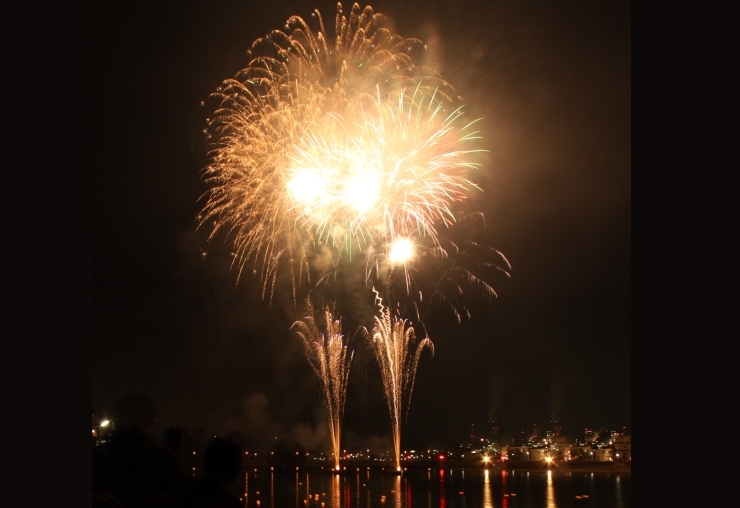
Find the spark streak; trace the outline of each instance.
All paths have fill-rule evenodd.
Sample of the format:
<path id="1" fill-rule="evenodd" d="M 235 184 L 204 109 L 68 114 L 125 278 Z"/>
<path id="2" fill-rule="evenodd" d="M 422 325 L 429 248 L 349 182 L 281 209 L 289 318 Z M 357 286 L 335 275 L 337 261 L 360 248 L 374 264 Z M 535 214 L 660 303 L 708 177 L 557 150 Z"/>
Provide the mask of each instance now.
<path id="1" fill-rule="evenodd" d="M 332 309 L 329 305 L 319 313 L 315 313 L 310 303 L 308 309 L 308 316 L 301 321 L 297 321 L 292 325 L 298 335 L 302 338 L 309 363 L 320 380 L 322 389 L 322 397 L 327 407 L 329 419 L 329 425 L 335 461 L 335 469 L 339 470 L 341 430 L 349 371 L 353 353 L 347 351 L 347 345 L 342 336 L 342 326 L 341 319 L 334 320 Z"/>
<path id="2" fill-rule="evenodd" d="M 392 427 L 396 470 L 400 472 L 401 434 L 402 419 L 408 414 L 418 363 L 423 349 L 428 346 L 434 354 L 433 344 L 429 338 L 425 338 L 418 342 L 413 328 L 408 322 L 391 315 L 390 309 L 383 305 L 381 299 L 376 293 L 376 305 L 379 309 L 374 319 L 374 325 L 370 342 L 376 359 L 380 368 L 384 389 L 384 393 L 388 406 Z"/>
<path id="3" fill-rule="evenodd" d="M 373 102 L 347 109 L 343 115 L 330 114 L 318 122 L 308 125 L 292 153 L 291 186 L 307 179 L 309 175 L 321 183 L 321 191 L 311 200 L 294 200 L 302 226 L 311 228 L 317 237 L 329 242 L 333 240 L 332 233 L 338 225 L 351 237 L 349 243 L 358 244 L 392 242 L 398 236 L 428 236 L 437 245 L 438 227 L 452 225 L 457 221 L 451 205 L 465 199 L 470 191 L 479 188 L 468 179 L 468 170 L 478 167 L 470 158 L 476 151 L 469 145 L 477 136 L 475 131 L 466 132 L 473 123 L 463 125 L 461 107 L 446 115 L 443 104 L 434 96 L 427 96 L 418 88 L 412 91 L 403 90 L 383 96 L 378 94 Z"/>

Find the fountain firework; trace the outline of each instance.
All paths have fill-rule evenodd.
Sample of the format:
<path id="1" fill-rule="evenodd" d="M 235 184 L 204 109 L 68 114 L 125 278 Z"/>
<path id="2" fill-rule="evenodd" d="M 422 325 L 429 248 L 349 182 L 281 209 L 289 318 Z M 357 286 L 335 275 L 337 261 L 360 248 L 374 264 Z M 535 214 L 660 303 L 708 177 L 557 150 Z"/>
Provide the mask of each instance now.
<path id="1" fill-rule="evenodd" d="M 396 470 L 400 472 L 401 432 L 402 419 L 407 416 L 417 368 L 421 353 L 425 347 L 429 347 L 433 355 L 434 349 L 433 344 L 429 338 L 425 338 L 417 342 L 415 333 L 409 322 L 392 315 L 390 309 L 384 306 L 376 291 L 375 303 L 378 308 L 370 340 L 371 346 L 380 369 L 385 398 L 387 402 L 392 426 Z"/>
<path id="2" fill-rule="evenodd" d="M 347 345 L 343 338 L 341 318 L 334 321 L 333 306 L 326 306 L 317 314 L 310 303 L 307 306 L 307 317 L 293 324 L 297 334 L 302 338 L 309 363 L 320 380 L 322 391 L 322 397 L 328 410 L 329 426 L 334 454 L 335 470 L 339 470 L 341 427 L 344 410 L 347 384 L 353 353 L 348 351 Z"/>

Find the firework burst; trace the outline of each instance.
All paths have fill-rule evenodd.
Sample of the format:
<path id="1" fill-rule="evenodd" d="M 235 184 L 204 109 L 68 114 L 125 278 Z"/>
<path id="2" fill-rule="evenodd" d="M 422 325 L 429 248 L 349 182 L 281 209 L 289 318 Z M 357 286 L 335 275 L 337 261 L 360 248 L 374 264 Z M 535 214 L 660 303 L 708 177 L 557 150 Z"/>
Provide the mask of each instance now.
<path id="1" fill-rule="evenodd" d="M 456 219 L 451 207 L 454 203 L 465 199 L 470 191 L 478 187 L 467 178 L 467 171 L 478 166 L 469 159 L 476 151 L 469 144 L 477 138 L 477 132 L 461 121 L 461 107 L 444 114 L 444 104 L 433 93 L 430 97 L 418 87 L 410 92 L 403 90 L 382 96 L 379 91 L 374 102 L 347 109 L 343 115 L 327 115 L 321 122 L 308 125 L 298 145 L 294 147 L 290 177 L 302 194 L 294 196 L 300 224 L 312 230 L 317 237 L 328 243 L 362 247 L 372 243 L 390 244 L 400 236 L 429 237 L 433 244 L 437 244 L 438 227 L 452 225 Z"/>
<path id="2" fill-rule="evenodd" d="M 283 261 L 290 263 L 292 275 L 297 264 L 300 279 L 302 271 L 309 275 L 304 245 L 311 240 L 308 231 L 300 231 L 296 226 L 295 216 L 286 204 L 288 200 L 285 176 L 285 166 L 292 143 L 301 137 L 303 123 L 316 113 L 315 98 L 300 96 L 294 101 L 282 99 L 276 90 L 277 84 L 247 80 L 243 83 L 237 80 L 228 80 L 218 92 L 220 106 L 210 124 L 215 139 L 211 162 L 205 171 L 206 181 L 210 188 L 201 218 L 201 225 L 213 222 L 213 228 L 208 240 L 213 240 L 221 232 L 225 232 L 235 254 L 234 261 L 240 276 L 247 261 L 252 258 L 259 269 L 263 284 L 263 298 L 268 287 L 273 288 L 278 266 Z"/>
<path id="3" fill-rule="evenodd" d="M 415 217 L 398 200 L 404 182 L 393 180 L 390 187 L 379 188 L 378 178 L 390 174 L 385 164 L 402 157 L 398 141 L 388 147 L 389 136 L 416 130 L 417 139 L 426 128 L 430 146 L 440 140 L 448 143 L 449 127 L 460 112 L 442 114 L 455 100 L 454 90 L 434 72 L 418 63 L 424 50 L 423 42 L 393 34 L 384 25 L 384 17 L 368 7 L 361 9 L 356 3 L 347 18 L 338 4 L 333 44 L 329 41 L 320 12 L 312 14 L 318 27 L 314 32 L 301 17 L 291 16 L 284 31 L 275 30 L 252 44 L 250 64 L 233 78 L 225 81 L 213 96 L 219 103 L 207 129 L 212 143 L 211 160 L 204 172 L 208 190 L 203 211 L 199 216 L 200 226 L 212 226 L 209 241 L 222 234 L 234 253 L 234 264 L 240 276 L 249 260 L 263 281 L 262 296 L 273 295 L 278 267 L 286 264 L 291 275 L 295 302 L 296 283 L 311 279 L 307 254 L 319 244 L 351 247 L 353 239 L 364 245 L 373 241 L 372 234 L 386 222 L 391 231 L 410 227 L 414 221 L 421 232 L 433 232 L 433 219 L 450 216 L 448 208 L 431 206 Z M 433 114 L 417 115 L 405 113 L 423 109 L 401 91 L 404 86 L 416 91 L 414 97 L 434 97 Z M 327 181 L 335 188 L 327 203 L 314 203 Z M 358 163 L 358 158 L 376 153 L 377 157 Z M 451 189 L 461 182 L 455 179 L 449 186 L 454 195 L 461 189 Z M 436 168 L 432 167 L 418 177 L 428 178 Z M 375 192 L 392 198 L 378 202 Z M 320 147 L 332 148 L 321 155 L 316 152 Z M 372 135 L 383 135 L 383 140 L 370 140 Z M 386 104 L 385 94 L 395 102 Z M 382 209 L 381 204 L 396 207 Z M 373 123 L 366 122 L 377 115 Z"/>
<path id="4" fill-rule="evenodd" d="M 322 100 L 322 108 L 326 111 L 341 111 L 348 106 L 364 99 L 369 92 L 371 98 L 375 88 L 380 87 L 384 90 L 393 90 L 420 85 L 426 89 L 438 89 L 440 95 L 450 102 L 457 100 L 454 89 L 435 71 L 421 64 L 426 47 L 420 39 L 405 38 L 388 30 L 386 17 L 369 6 L 362 8 L 356 2 L 346 17 L 342 4 L 338 2 L 335 18 L 334 39 L 328 35 L 321 13 L 317 9 L 312 13 L 310 24 L 300 16 L 292 16 L 287 22 L 284 30 L 275 30 L 254 42 L 249 52 L 253 59 L 250 66 L 256 75 L 272 75 L 283 81 L 297 81 L 312 89 Z"/>

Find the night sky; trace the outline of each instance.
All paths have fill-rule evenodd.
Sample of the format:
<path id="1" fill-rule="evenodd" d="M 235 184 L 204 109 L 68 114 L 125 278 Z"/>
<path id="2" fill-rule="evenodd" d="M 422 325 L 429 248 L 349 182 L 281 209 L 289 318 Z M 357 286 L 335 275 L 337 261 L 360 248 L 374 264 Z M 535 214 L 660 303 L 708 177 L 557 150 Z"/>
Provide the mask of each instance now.
<path id="1" fill-rule="evenodd" d="M 497 411 L 500 429 L 511 434 L 545 425 L 559 408 L 565 434 L 580 438 L 584 428 L 631 426 L 631 34 L 629 1 L 560 3 L 461 1 L 432 3 L 418 0 L 400 2 L 380 1 L 370 4 L 392 20 L 396 33 L 426 41 L 430 62 L 463 95 L 467 114 L 481 118 L 485 164 L 470 177 L 484 189 L 473 196 L 471 206 L 485 213 L 487 228 L 476 237 L 504 253 L 512 265 L 511 278 L 495 280 L 498 300 L 472 305 L 472 319 L 459 324 L 442 307 L 426 322 L 436 353 L 422 355 L 403 440 L 404 448 L 452 445 L 466 441 L 472 421 L 478 428 Z M 258 282 L 248 277 L 237 285 L 223 246 L 209 243 L 194 224 L 206 189 L 200 174 L 207 161 L 204 127 L 211 110 L 200 105 L 217 86 L 247 64 L 246 51 L 252 42 L 296 14 L 306 18 L 318 7 L 332 34 L 335 3 L 323 1 L 264 2 L 211 0 L 184 3 L 165 0 L 156 2 L 94 2 L 92 32 L 92 91 L 93 181 L 91 186 L 93 282 L 92 390 L 105 416 L 125 394 L 136 392 L 150 396 L 158 411 L 160 432 L 170 426 L 203 427 L 210 433 L 243 432 L 250 446 L 265 449 L 275 437 L 293 438 L 312 451 L 330 449 L 318 381 L 305 360 L 300 339 L 288 330 L 299 313 L 283 300 L 262 301 Z M 343 436 L 344 448 L 388 446 L 390 424 L 373 360 L 359 344 L 349 384 Z"/>

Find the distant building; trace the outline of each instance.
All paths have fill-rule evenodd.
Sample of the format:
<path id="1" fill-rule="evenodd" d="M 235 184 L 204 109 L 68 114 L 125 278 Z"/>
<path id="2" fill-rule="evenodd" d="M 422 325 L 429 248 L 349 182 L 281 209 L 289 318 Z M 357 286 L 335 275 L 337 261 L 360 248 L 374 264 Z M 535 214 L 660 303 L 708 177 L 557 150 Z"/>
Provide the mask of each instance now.
<path id="1" fill-rule="evenodd" d="M 522 446 L 526 446 L 527 442 L 527 438 L 525 435 L 525 431 L 523 428 L 520 430 L 519 441 L 519 445 Z"/>
<path id="2" fill-rule="evenodd" d="M 610 448 L 602 448 L 598 449 L 593 449 L 593 460 L 599 462 L 610 462 L 614 460 L 614 451 Z"/>
<path id="3" fill-rule="evenodd" d="M 529 461 L 535 461 L 544 462 L 547 458 L 551 456 L 551 453 L 549 449 L 540 448 L 538 449 L 531 449 L 529 452 Z"/>
<path id="4" fill-rule="evenodd" d="M 594 433 L 593 428 L 585 428 L 584 434 L 586 443 L 591 443 L 598 435 L 595 436 Z"/>
<path id="5" fill-rule="evenodd" d="M 561 458 L 565 458 L 566 452 L 571 446 L 576 446 L 573 440 L 565 436 L 560 436 L 554 436 L 551 441 L 549 445 L 549 449 L 550 455 L 553 459 Z"/>
<path id="6" fill-rule="evenodd" d="M 631 435 L 627 435 L 625 436 L 621 435 L 614 438 L 613 441 L 614 451 L 615 455 L 614 460 L 620 461 L 625 460 L 631 460 Z"/>
<path id="7" fill-rule="evenodd" d="M 558 436 L 562 434 L 562 425 L 561 421 L 560 410 L 556 410 L 553 418 L 550 422 L 550 427 L 552 432 L 554 436 Z"/>
<path id="8" fill-rule="evenodd" d="M 593 449 L 589 446 L 569 446 L 564 453 L 564 457 L 566 461 L 593 461 Z"/>
<path id="9" fill-rule="evenodd" d="M 566 436 L 560 435 L 558 436 L 554 436 L 549 439 L 549 446 L 551 450 L 558 451 L 563 455 L 566 449 L 570 446 L 575 445 L 574 441 Z"/>
<path id="10" fill-rule="evenodd" d="M 529 460 L 529 454 L 530 456 L 529 448 L 524 446 L 519 447 L 511 446 L 506 446 L 501 448 L 501 460 L 506 461 L 525 461 Z"/>
<path id="11" fill-rule="evenodd" d="M 499 431 L 498 414 L 497 410 L 493 410 L 493 419 L 487 421 L 487 429 L 488 439 L 492 442 L 497 442 L 499 438 Z"/>

